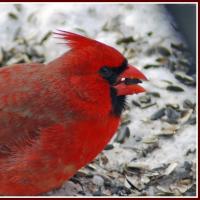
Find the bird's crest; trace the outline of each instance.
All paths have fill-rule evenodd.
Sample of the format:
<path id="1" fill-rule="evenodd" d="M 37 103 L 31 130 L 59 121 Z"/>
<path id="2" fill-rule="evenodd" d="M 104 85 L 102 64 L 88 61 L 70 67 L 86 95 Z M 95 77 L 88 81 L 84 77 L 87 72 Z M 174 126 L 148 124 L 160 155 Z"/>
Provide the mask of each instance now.
<path id="1" fill-rule="evenodd" d="M 74 33 L 61 30 L 56 30 L 59 32 L 55 32 L 53 33 L 59 36 L 55 38 L 58 38 L 63 39 L 67 42 L 66 43 L 70 48 L 75 49 L 85 47 L 89 45 L 100 43 L 94 40 L 78 34 Z"/>

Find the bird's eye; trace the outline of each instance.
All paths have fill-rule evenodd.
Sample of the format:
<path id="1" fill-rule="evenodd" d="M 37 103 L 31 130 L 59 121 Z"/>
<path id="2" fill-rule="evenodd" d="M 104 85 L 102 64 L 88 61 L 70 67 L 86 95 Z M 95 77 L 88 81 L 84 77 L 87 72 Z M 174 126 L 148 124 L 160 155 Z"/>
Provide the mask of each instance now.
<path id="1" fill-rule="evenodd" d="M 110 68 L 106 67 L 102 67 L 99 72 L 102 76 L 102 77 L 107 78 L 111 77 L 113 74 L 112 70 Z"/>

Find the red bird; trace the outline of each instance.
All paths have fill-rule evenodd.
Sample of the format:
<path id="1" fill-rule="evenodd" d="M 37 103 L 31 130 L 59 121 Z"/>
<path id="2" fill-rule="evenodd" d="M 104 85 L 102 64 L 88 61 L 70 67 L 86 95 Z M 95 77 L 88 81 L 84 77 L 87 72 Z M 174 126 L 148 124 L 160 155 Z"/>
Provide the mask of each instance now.
<path id="1" fill-rule="evenodd" d="M 77 171 L 95 158 L 104 148 L 116 131 L 120 121 L 120 115 L 124 108 L 126 95 L 143 92 L 145 91 L 138 83 L 147 79 L 140 71 L 129 65 L 123 55 L 113 48 L 97 41 L 70 32 L 60 31 L 58 34 L 66 41 L 70 49 L 67 53 L 47 64 L 17 64 L 10 66 L 4 67 L 0 69 L 0 195 L 37 195 L 59 187 L 68 179 L 74 175 Z"/>

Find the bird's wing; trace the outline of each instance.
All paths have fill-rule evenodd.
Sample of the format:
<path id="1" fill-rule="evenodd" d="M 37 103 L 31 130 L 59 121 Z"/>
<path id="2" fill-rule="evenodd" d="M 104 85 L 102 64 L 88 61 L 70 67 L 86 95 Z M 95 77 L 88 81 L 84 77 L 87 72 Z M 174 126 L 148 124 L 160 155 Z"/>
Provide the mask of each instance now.
<path id="1" fill-rule="evenodd" d="M 0 157 L 3 155 L 7 155 L 11 153 L 10 151 L 14 148 L 18 146 L 23 146 L 27 144 L 37 137 L 39 134 L 39 129 L 37 128 L 39 123 L 37 121 L 27 117 L 23 117 L 19 115 L 16 113 L 0 111 Z"/>
<path id="2" fill-rule="evenodd" d="M 26 141 L 27 142 L 31 139 L 37 136 L 39 132 L 39 128 L 47 126 L 50 121 L 48 117 L 45 119 L 40 116 L 41 118 L 36 117 L 37 111 L 39 114 L 39 106 L 37 109 L 37 102 L 38 96 L 42 86 L 40 83 L 39 78 L 36 76 L 38 72 L 45 65 L 41 64 L 22 64 L 18 65 L 14 65 L 10 67 L 7 67 L 0 69 L 0 154 L 8 154 L 11 146 L 18 143 L 22 144 Z"/>

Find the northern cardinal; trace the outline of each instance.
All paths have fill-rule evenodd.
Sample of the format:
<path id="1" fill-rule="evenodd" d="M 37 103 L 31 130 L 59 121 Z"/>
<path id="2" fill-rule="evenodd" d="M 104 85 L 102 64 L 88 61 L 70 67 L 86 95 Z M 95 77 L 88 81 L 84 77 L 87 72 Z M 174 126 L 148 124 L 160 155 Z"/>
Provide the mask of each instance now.
<path id="1" fill-rule="evenodd" d="M 59 187 L 65 181 L 74 175 L 77 171 L 95 158 L 104 148 L 118 128 L 121 113 L 124 107 L 127 95 L 143 92 L 145 91 L 138 83 L 147 78 L 138 70 L 129 64 L 122 54 L 115 49 L 102 43 L 74 33 L 61 31 L 57 33 L 61 38 L 65 40 L 70 50 L 48 64 L 15 64 L 11 66 L 4 67 L 0 69 L 0 195 L 37 195 Z"/>

